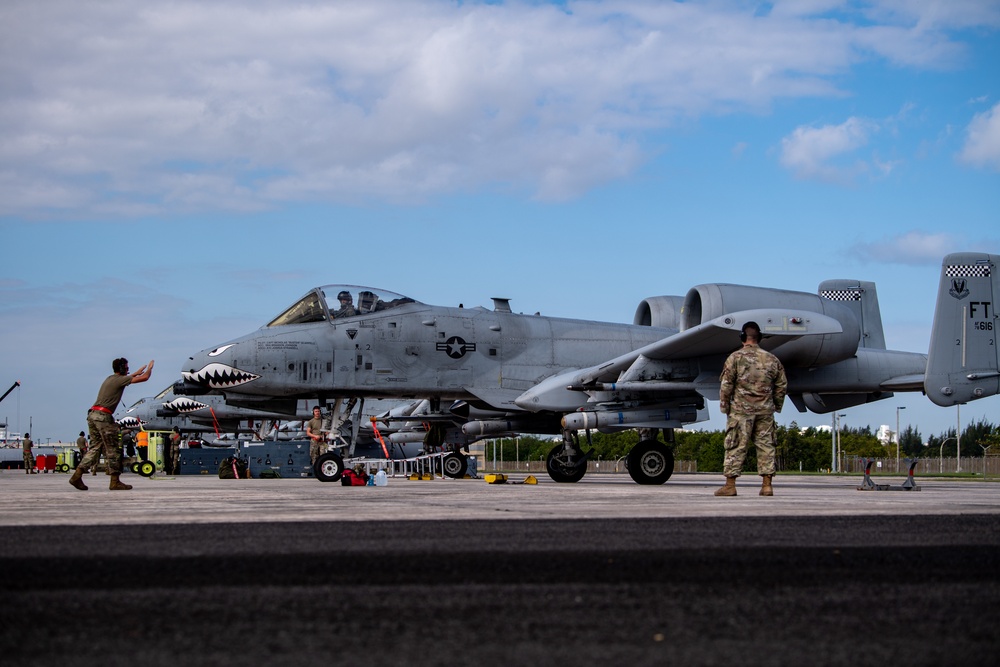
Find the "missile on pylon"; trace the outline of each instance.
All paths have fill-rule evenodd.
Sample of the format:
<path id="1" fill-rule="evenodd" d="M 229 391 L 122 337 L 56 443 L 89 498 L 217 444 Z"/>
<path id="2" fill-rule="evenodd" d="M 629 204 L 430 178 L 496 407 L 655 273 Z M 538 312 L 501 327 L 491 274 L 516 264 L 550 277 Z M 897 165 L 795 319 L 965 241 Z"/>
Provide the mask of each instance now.
<path id="1" fill-rule="evenodd" d="M 393 432 L 384 438 L 395 444 L 404 444 L 422 442 L 426 436 L 425 432 L 414 431 Z"/>
<path id="2" fill-rule="evenodd" d="M 698 420 L 697 409 L 690 407 L 680 407 L 676 409 L 605 411 L 588 411 L 576 412 L 565 415 L 562 419 L 562 428 L 569 430 L 595 429 L 615 427 L 635 428 L 639 427 L 660 428 L 680 428 L 685 423 L 690 423 Z"/>
<path id="3" fill-rule="evenodd" d="M 463 424 L 462 429 L 463 433 L 470 436 L 500 435 L 499 434 L 518 432 L 514 422 L 507 420 L 498 420 L 483 420 L 471 421 Z"/>

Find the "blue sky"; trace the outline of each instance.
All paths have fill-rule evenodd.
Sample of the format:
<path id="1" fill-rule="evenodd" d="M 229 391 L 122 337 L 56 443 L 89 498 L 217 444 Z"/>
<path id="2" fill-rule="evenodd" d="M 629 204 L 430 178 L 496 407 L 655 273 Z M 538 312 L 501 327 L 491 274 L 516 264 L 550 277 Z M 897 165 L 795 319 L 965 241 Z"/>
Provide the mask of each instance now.
<path id="1" fill-rule="evenodd" d="M 685 293 L 697 283 L 730 282 L 813 292 L 824 278 L 855 278 L 877 282 L 889 348 L 926 352 L 941 259 L 950 250 L 1000 251 L 1000 1 L 784 2 L 438 2 L 414 0 L 335 4 L 315 2 L 8 2 L 0 8 L 0 313 L 4 321 L 0 385 L 24 384 L 0 406 L 0 420 L 43 441 L 75 437 L 113 357 L 157 361 L 151 382 L 126 389 L 125 405 L 172 384 L 188 354 L 259 327 L 314 285 L 343 282 L 379 286 L 433 304 L 489 305 L 491 296 L 509 297 L 516 311 L 629 323 L 644 296 Z M 921 395 L 900 395 L 874 405 L 848 410 L 845 425 L 894 424 L 897 405 L 925 437 L 955 425 L 955 410 L 936 407 Z M 965 406 L 961 420 L 1000 420 L 1000 398 Z M 788 411 L 779 420 L 827 425 L 829 417 Z"/>

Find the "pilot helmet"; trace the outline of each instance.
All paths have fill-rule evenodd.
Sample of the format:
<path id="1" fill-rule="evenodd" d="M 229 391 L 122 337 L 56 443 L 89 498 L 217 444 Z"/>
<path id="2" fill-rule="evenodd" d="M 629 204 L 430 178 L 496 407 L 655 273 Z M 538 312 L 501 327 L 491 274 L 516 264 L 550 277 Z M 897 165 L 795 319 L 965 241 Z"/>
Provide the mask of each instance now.
<path id="1" fill-rule="evenodd" d="M 338 300 L 352 302 L 352 295 L 347 291 L 341 291 L 338 295 Z"/>

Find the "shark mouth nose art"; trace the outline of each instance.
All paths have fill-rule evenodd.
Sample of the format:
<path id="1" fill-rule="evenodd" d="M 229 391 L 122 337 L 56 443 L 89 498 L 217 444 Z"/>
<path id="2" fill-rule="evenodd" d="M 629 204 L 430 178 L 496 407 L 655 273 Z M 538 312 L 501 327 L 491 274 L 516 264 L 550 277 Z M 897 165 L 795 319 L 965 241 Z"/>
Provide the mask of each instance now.
<path id="1" fill-rule="evenodd" d="M 190 413 L 210 407 L 206 404 L 189 398 L 183 397 L 175 399 L 163 404 L 163 407 L 167 409 L 174 410 L 180 413 Z"/>
<path id="2" fill-rule="evenodd" d="M 131 428 L 133 429 L 142 427 L 144 423 L 137 418 L 133 417 L 126 417 L 121 419 L 117 422 L 120 427 L 125 428 Z"/>
<path id="3" fill-rule="evenodd" d="M 215 389 L 226 389 L 249 383 L 259 378 L 260 376 L 234 367 L 219 363 L 210 363 L 198 371 L 190 372 L 186 371 L 182 373 L 185 380 Z"/>

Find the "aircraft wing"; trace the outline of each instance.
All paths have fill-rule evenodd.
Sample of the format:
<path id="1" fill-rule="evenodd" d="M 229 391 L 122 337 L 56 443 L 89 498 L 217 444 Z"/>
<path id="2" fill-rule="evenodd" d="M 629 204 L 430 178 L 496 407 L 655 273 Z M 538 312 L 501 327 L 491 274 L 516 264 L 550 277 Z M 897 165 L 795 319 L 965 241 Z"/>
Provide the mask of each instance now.
<path id="1" fill-rule="evenodd" d="M 521 395 L 521 392 L 516 390 L 492 389 L 482 387 L 468 386 L 463 388 L 481 401 L 498 410 L 505 411 L 520 411 L 522 408 L 515 404 L 515 400 Z"/>
<path id="2" fill-rule="evenodd" d="M 754 321 L 759 324 L 766 340 L 764 347 L 772 350 L 787 342 L 809 335 L 824 335 L 842 333 L 842 324 L 834 318 L 812 311 L 777 309 L 753 309 L 727 314 L 662 339 L 598 365 L 582 369 L 576 369 L 548 378 L 519 396 L 516 402 L 518 406 L 531 411 L 548 410 L 574 410 L 579 401 L 570 394 L 591 388 L 599 389 L 598 384 L 614 384 L 602 390 L 615 390 L 625 383 L 643 384 L 641 369 L 648 361 L 669 361 L 716 355 L 727 355 L 739 347 L 739 340 L 734 334 L 740 331 L 745 322 Z M 647 383 L 661 391 L 692 392 L 705 393 L 707 385 L 703 383 Z"/>
<path id="3" fill-rule="evenodd" d="M 755 309 L 727 314 L 660 340 L 601 365 L 580 372 L 577 384 L 614 381 L 641 357 L 659 361 L 728 354 L 739 347 L 738 339 L 732 334 L 740 331 L 745 322 L 754 321 L 759 324 L 765 338 L 780 338 L 764 347 L 772 349 L 783 343 L 808 335 L 821 335 L 841 333 L 844 329 L 836 319 L 815 312 L 788 310 Z"/>

